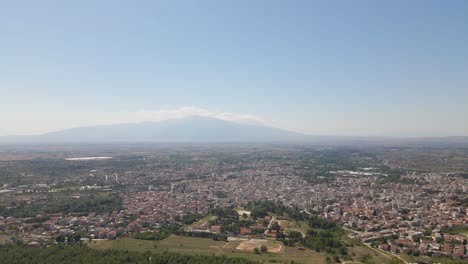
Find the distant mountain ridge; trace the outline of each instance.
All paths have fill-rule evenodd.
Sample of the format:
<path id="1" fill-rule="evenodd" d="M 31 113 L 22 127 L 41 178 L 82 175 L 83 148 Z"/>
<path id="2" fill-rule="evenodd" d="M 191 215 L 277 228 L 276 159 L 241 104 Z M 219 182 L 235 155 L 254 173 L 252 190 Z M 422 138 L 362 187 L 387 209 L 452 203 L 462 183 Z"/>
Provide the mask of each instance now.
<path id="1" fill-rule="evenodd" d="M 262 125 L 246 124 L 199 116 L 193 116 L 184 118 L 165 120 L 158 122 L 131 123 L 108 125 L 103 125 L 73 128 L 38 135 L 26 136 L 8 136 L 0 137 L 0 144 L 59 143 L 130 143 L 153 142 L 157 143 L 198 142 L 286 142 L 343 145 L 372 145 L 376 144 L 407 145 L 431 145 L 440 146 L 447 145 L 468 147 L 468 137 L 461 136 L 457 137 L 433 137 L 409 138 L 342 136 L 314 136 Z"/>
<path id="2" fill-rule="evenodd" d="M 244 124 L 226 121 L 220 119 L 197 116 L 187 117 L 188 118 L 173 119 L 157 122 L 132 123 L 72 128 L 40 135 L 30 136 L 16 136 L 0 137 L 0 142 L 17 143 L 42 142 L 47 143 L 67 143 L 88 142 L 92 143 L 97 142 L 109 143 L 114 142 L 237 142 L 256 142 L 305 140 L 308 136 L 294 132 L 276 128 L 259 125 Z"/>

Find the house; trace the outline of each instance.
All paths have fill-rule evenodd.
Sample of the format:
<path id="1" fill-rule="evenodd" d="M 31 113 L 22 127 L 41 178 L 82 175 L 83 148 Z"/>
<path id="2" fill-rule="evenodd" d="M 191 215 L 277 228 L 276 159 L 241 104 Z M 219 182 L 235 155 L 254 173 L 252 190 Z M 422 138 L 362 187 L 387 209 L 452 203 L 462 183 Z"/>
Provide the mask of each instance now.
<path id="1" fill-rule="evenodd" d="M 455 245 L 453 252 L 454 256 L 458 258 L 462 258 L 464 256 L 465 252 L 465 246 L 463 245 L 457 245 L 456 247 Z"/>
<path id="2" fill-rule="evenodd" d="M 251 228 L 247 227 L 241 227 L 240 230 L 240 235 L 250 235 L 252 232 Z"/>
<path id="3" fill-rule="evenodd" d="M 443 248 L 443 251 L 446 253 L 444 254 L 450 255 L 452 254 L 453 248 L 450 244 L 445 244 Z"/>
<path id="4" fill-rule="evenodd" d="M 219 225 L 214 225 L 210 227 L 210 231 L 213 233 L 220 234 L 221 232 L 221 226 Z"/>
<path id="5" fill-rule="evenodd" d="M 414 242 L 410 240 L 402 239 L 398 239 L 393 241 L 394 244 L 399 246 L 401 247 L 412 248 L 416 248 L 417 244 Z"/>
<path id="6" fill-rule="evenodd" d="M 394 253 L 395 254 L 401 253 L 401 248 L 399 246 L 395 245 L 391 245 L 390 248 L 390 252 Z"/>
<path id="7" fill-rule="evenodd" d="M 43 223 L 43 228 L 46 230 L 50 231 L 54 229 L 55 225 L 53 221 L 50 220 Z"/>
<path id="8" fill-rule="evenodd" d="M 277 230 L 270 230 L 267 234 L 266 232 L 266 236 L 274 238 L 278 237 L 277 236 Z"/>
<path id="9" fill-rule="evenodd" d="M 386 244 L 381 244 L 377 247 L 382 250 L 389 251 L 390 249 L 390 245 Z"/>
<path id="10" fill-rule="evenodd" d="M 192 232 L 211 232 L 206 228 L 208 227 L 202 226 L 193 226 L 192 228 Z"/>

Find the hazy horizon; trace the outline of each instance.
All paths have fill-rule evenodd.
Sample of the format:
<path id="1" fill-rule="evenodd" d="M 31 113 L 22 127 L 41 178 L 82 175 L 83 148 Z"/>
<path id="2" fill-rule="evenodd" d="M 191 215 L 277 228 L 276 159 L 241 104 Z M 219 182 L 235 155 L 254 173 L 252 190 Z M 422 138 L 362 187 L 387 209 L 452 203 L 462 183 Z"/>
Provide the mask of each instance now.
<path id="1" fill-rule="evenodd" d="M 76 127 L 127 123 L 150 122 L 196 115 L 249 124 L 261 124 L 311 135 L 418 137 L 455 136 L 468 136 L 468 16 L 468 2 L 460 1 L 331 1 L 321 2 L 299 1 L 292 2 L 276 1 L 169 1 L 165 2 L 147 1 L 84 1 L 74 2 L 52 1 L 3 2 L 0 9 L 0 69 L 2 73 L 0 80 L 0 135 L 34 135 Z"/>

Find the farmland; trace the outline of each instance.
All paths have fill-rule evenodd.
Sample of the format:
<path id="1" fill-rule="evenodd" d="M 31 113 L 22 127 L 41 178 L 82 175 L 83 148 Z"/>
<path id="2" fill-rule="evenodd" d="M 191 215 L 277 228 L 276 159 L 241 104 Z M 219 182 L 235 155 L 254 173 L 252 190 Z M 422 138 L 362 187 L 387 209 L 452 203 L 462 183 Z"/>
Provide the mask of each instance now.
<path id="1" fill-rule="evenodd" d="M 253 260 L 273 262 L 288 262 L 293 261 L 297 263 L 307 263 L 314 264 L 325 263 L 326 255 L 309 250 L 305 250 L 291 247 L 284 247 L 281 243 L 274 240 L 267 240 L 266 246 L 281 246 L 281 252 L 277 254 L 273 253 L 255 254 L 252 252 L 237 250 L 242 241 L 228 242 L 216 241 L 209 239 L 171 235 L 170 237 L 160 241 L 151 241 L 139 240 L 131 238 L 123 238 L 115 240 L 94 240 L 87 245 L 96 249 L 112 249 L 145 252 L 148 251 L 155 253 L 172 252 L 186 254 L 217 255 L 219 256 L 224 255 L 232 257 L 241 257 Z"/>

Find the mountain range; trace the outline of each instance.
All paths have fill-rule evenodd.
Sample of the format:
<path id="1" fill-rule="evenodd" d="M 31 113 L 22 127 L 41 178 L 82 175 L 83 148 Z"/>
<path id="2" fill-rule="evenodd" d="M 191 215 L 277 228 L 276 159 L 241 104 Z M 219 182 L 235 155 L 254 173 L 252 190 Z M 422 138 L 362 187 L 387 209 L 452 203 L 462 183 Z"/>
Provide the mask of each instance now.
<path id="1" fill-rule="evenodd" d="M 99 142 L 107 143 L 116 142 L 249 142 L 290 141 L 305 140 L 307 136 L 299 133 L 261 125 L 244 124 L 213 118 L 197 116 L 183 118 L 166 120 L 158 122 L 129 123 L 123 124 L 93 126 L 73 128 L 48 133 L 40 135 L 24 136 L 12 136 L 0 137 L 0 143 L 71 143 L 88 142 L 92 143 Z"/>
<path id="2" fill-rule="evenodd" d="M 130 123 L 123 124 L 105 125 L 72 128 L 38 135 L 24 136 L 6 136 L 0 137 L 0 144 L 50 143 L 106 143 L 161 142 L 295 142 L 340 144 L 357 143 L 361 144 L 378 143 L 407 144 L 433 144 L 468 145 L 468 137 L 447 137 L 413 138 L 367 137 L 327 136 L 313 136 L 282 129 L 261 125 L 246 124 L 199 116 L 192 116 L 184 118 L 172 119 L 156 122 Z"/>

